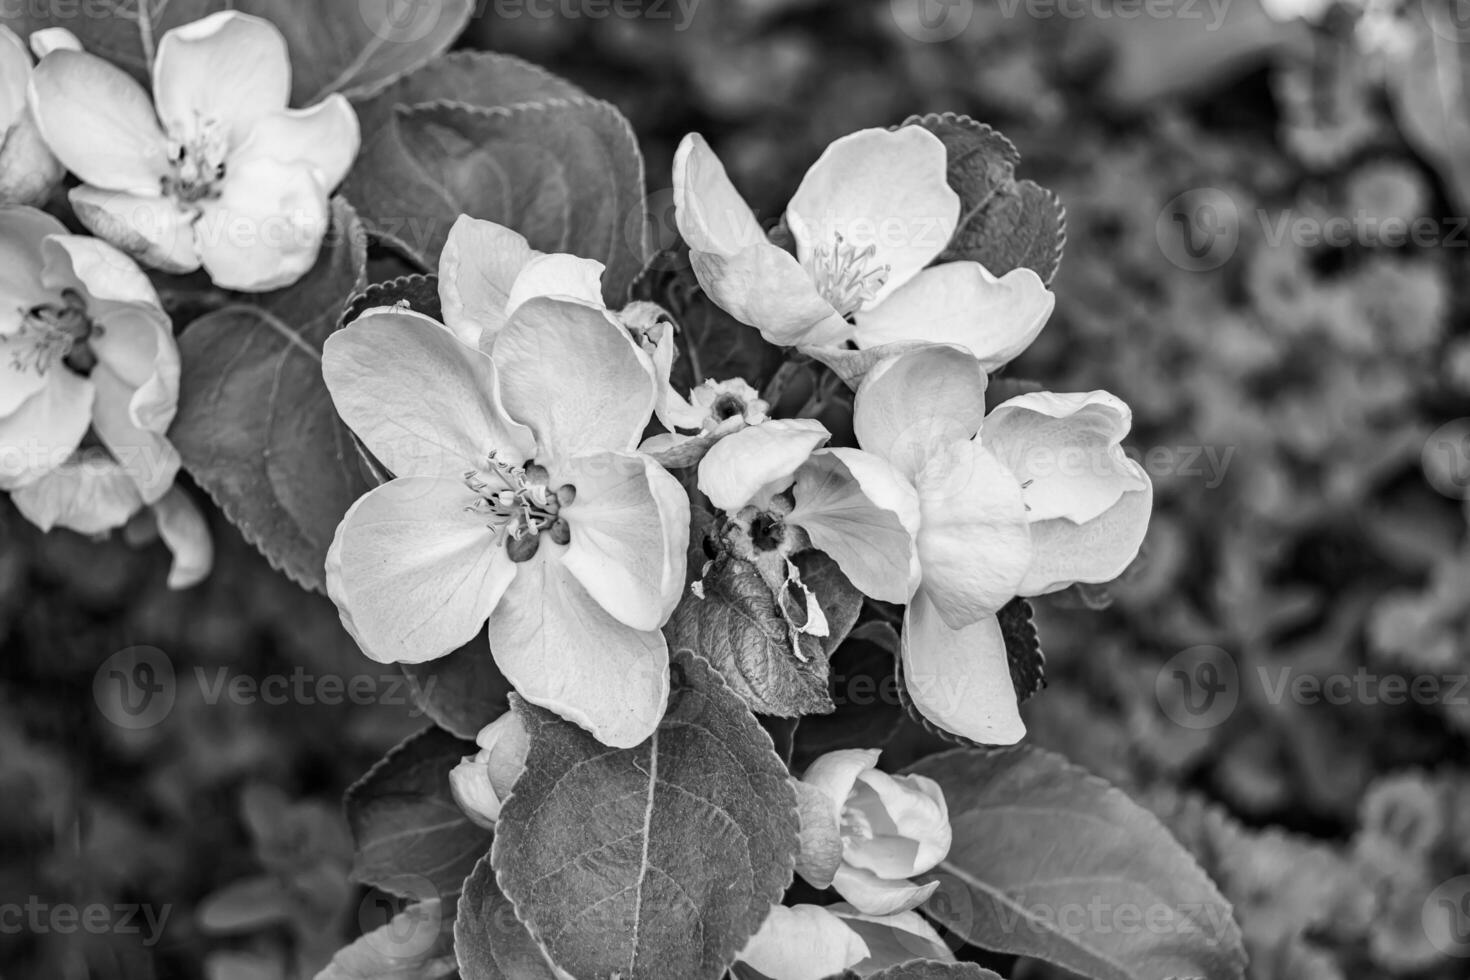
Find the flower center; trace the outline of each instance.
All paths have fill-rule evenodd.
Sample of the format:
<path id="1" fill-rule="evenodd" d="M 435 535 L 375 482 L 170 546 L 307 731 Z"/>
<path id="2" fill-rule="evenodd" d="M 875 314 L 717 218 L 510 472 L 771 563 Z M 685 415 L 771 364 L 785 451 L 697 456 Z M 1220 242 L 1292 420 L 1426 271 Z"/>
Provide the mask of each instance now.
<path id="1" fill-rule="evenodd" d="M 481 498 L 469 508 L 485 515 L 488 526 L 497 532 L 497 545 L 503 541 L 512 560 L 518 562 L 529 561 L 538 552 L 542 533 L 547 534 L 554 543 L 564 545 L 570 543 L 571 527 L 560 514 L 562 508 L 574 503 L 577 488 L 567 483 L 554 490 L 549 489 L 549 472 L 534 461 L 518 467 L 500 458 L 494 451 L 488 454 L 485 468 L 464 473 L 465 484 Z"/>
<path id="2" fill-rule="evenodd" d="M 868 841 L 874 839 L 875 832 L 867 816 L 859 808 L 848 806 L 842 810 L 840 825 L 840 835 L 846 845 L 859 841 Z"/>
<path id="3" fill-rule="evenodd" d="M 0 346 L 10 349 L 12 368 L 20 372 L 32 371 L 43 377 L 54 364 L 61 362 L 84 378 L 90 374 L 98 362 L 90 343 L 91 338 L 102 336 L 103 329 L 92 321 L 88 314 L 85 300 L 76 290 L 62 290 L 59 303 L 40 304 L 21 311 L 21 324 L 14 333 L 0 338 Z"/>
<path id="4" fill-rule="evenodd" d="M 169 158 L 174 172 L 162 179 L 163 193 L 187 204 L 216 199 L 221 195 L 220 183 L 226 176 L 226 160 L 228 153 L 228 131 L 224 126 L 213 120 L 200 120 L 189 135 L 183 138 L 171 133 L 169 141 Z"/>
<path id="5" fill-rule="evenodd" d="M 836 233 L 833 244 L 819 246 L 809 260 L 809 270 L 818 291 L 842 317 L 849 318 L 874 298 L 887 282 L 891 269 L 888 265 L 875 266 L 873 260 L 876 253 L 876 245 L 869 245 L 861 249 L 846 242 L 842 234 Z"/>
<path id="6" fill-rule="evenodd" d="M 620 321 L 640 348 L 651 356 L 656 352 L 667 331 L 674 329 L 672 316 L 658 304 L 642 300 L 631 302 L 617 314 Z"/>

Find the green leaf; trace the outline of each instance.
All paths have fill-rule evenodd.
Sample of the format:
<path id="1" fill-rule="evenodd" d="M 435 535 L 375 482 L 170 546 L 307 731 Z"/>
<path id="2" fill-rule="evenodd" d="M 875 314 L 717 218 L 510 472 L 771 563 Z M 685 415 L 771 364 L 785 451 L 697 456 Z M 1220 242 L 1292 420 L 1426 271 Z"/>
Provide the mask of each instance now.
<path id="1" fill-rule="evenodd" d="M 315 980 L 448 980 L 456 971 L 452 932 L 444 918 L 447 910 L 439 899 L 429 899 L 409 906 L 382 925 L 370 930 L 334 955 L 328 965 L 316 975 Z"/>
<path id="2" fill-rule="evenodd" d="M 787 718 L 831 712 L 834 707 L 829 690 L 829 656 L 855 623 L 863 599 L 828 556 L 809 550 L 795 559 L 803 582 L 811 589 L 828 620 L 830 634 L 823 638 L 796 633 L 778 603 L 780 599 L 755 564 L 723 552 L 703 574 L 699 592 L 687 591 L 664 630 L 671 649 L 688 650 L 708 660 L 754 712 Z"/>
<path id="3" fill-rule="evenodd" d="M 328 94 L 339 91 L 356 98 L 368 95 L 421 66 L 447 49 L 469 23 L 475 0 L 432 0 L 426 3 L 401 4 L 398 0 L 316 0 L 310 4 L 294 0 L 114 0 L 105 16 L 78 16 L 78 7 L 103 8 L 101 3 L 20 3 L 8 16 L 8 25 L 24 38 L 32 31 L 49 27 L 67 28 L 78 36 L 85 49 L 123 67 L 145 84 L 149 83 L 148 34 L 154 47 L 166 31 L 231 8 L 272 20 L 287 40 L 293 72 L 292 104 L 300 107 L 315 104 Z"/>
<path id="4" fill-rule="evenodd" d="M 452 798 L 448 774 L 463 757 L 476 753 L 478 746 L 435 728 L 428 728 L 402 741 L 346 792 L 345 807 L 356 845 L 352 878 L 395 894 L 422 899 L 433 897 L 447 899 L 459 894 L 464 880 L 490 846 L 492 834 L 470 821 Z"/>
<path id="5" fill-rule="evenodd" d="M 515 700 L 531 736 L 527 767 L 500 815 L 492 858 L 501 885 L 519 915 L 560 968 L 584 980 L 718 980 L 791 881 L 798 830 L 795 798 L 785 769 L 751 714 L 707 662 L 683 652 L 673 656 L 674 683 L 667 715 L 651 739 L 631 750 L 610 750 L 581 729 L 544 710 Z"/>
<path id="6" fill-rule="evenodd" d="M 462 980 L 560 980 L 546 954 L 517 917 L 514 908 L 498 886 L 491 860 L 488 855 L 478 863 L 467 880 L 460 898 L 454 929 L 454 947 Z"/>
<path id="7" fill-rule="evenodd" d="M 1004 980 L 998 974 L 974 964 L 964 963 L 945 963 L 927 960 L 918 960 L 896 966 L 870 975 L 868 980 Z"/>
<path id="8" fill-rule="evenodd" d="M 365 285 L 366 239 L 352 209 L 340 199 L 333 202 L 333 227 L 316 267 L 291 288 L 255 297 L 204 316 L 186 329 L 179 342 L 183 365 L 179 412 L 170 434 L 186 468 L 243 534 L 275 567 L 306 588 L 323 589 L 325 556 L 343 514 L 370 486 L 361 469 L 352 436 L 337 417 L 321 374 L 321 346 L 337 325 L 348 297 Z"/>
<path id="9" fill-rule="evenodd" d="M 513 687 L 496 666 L 483 630 L 470 642 L 447 656 L 420 664 L 401 664 L 401 669 L 411 681 L 415 703 L 437 725 L 454 735 L 472 741 L 482 728 L 509 710 L 508 696 Z"/>
<path id="10" fill-rule="evenodd" d="M 802 772 L 820 755 L 843 748 L 880 748 L 886 745 L 902 723 L 905 716 L 899 699 L 894 665 L 899 647 L 899 634 L 890 624 L 875 621 L 858 624 L 832 656 L 830 689 L 836 709 L 832 714 L 803 717 L 795 733 L 792 763 L 793 772 Z"/>
<path id="11" fill-rule="evenodd" d="M 928 878 L 942 883 L 923 910 L 973 945 L 993 951 L 1038 958 L 1096 980 L 1179 977 L 1242 978 L 1246 959 L 1231 907 L 1197 863 L 1154 816 L 1111 785 L 1055 755 L 1028 747 L 996 752 L 956 750 L 925 759 L 906 770 L 934 779 L 945 791 L 954 837 L 949 855 Z"/>
<path id="12" fill-rule="evenodd" d="M 599 260 L 607 266 L 602 285 L 608 306 L 624 306 L 630 285 L 647 260 L 647 230 L 642 222 L 628 220 L 641 214 L 644 177 L 642 156 L 628 122 L 611 104 L 584 97 L 501 108 L 485 108 L 457 103 L 442 103 L 400 110 L 398 124 L 408 154 L 439 200 L 431 215 L 447 230 L 461 213 L 491 220 L 521 232 L 533 247 L 546 252 L 563 252 Z M 436 262 L 442 242 L 434 242 L 424 259 Z"/>
<path id="13" fill-rule="evenodd" d="M 936 134 L 948 147 L 950 185 L 961 197 L 961 220 L 953 238 L 938 262 L 972 260 L 980 263 L 998 277 L 1018 267 L 1031 268 L 1049 285 L 1058 268 L 1065 239 L 1065 210 L 1055 194 L 1029 180 L 1016 180 L 1015 171 L 1021 156 L 1012 143 L 996 130 L 967 116 L 950 113 L 911 117 L 904 125 L 920 125 Z"/>

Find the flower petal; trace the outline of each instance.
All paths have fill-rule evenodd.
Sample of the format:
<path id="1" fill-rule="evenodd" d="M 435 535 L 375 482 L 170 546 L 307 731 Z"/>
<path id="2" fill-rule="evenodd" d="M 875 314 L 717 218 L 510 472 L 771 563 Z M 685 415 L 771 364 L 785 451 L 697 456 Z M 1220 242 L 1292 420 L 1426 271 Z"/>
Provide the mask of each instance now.
<path id="1" fill-rule="evenodd" d="M 0 133 L 5 133 L 18 123 L 26 110 L 27 90 L 32 68 L 31 54 L 18 35 L 6 25 L 0 25 Z"/>
<path id="2" fill-rule="evenodd" d="M 253 126 L 266 115 L 287 108 L 291 86 L 291 68 L 286 41 L 278 28 L 266 19 L 233 11 L 221 11 L 168 31 L 159 41 L 153 68 L 153 88 L 160 118 L 169 131 L 177 136 L 196 133 L 201 121 L 214 121 L 226 127 L 231 147 L 245 142 Z"/>
<path id="3" fill-rule="evenodd" d="M 905 126 L 896 130 L 870 129 L 854 132 L 831 143 L 805 176 L 787 208 L 786 219 L 796 241 L 798 257 L 810 269 L 816 249 L 832 247 L 839 235 L 848 246 L 875 249 L 869 268 L 889 267 L 887 281 L 864 309 L 874 308 L 931 262 L 946 248 L 957 226 L 962 202 L 947 181 L 947 148 L 939 138 L 920 126 Z"/>
<path id="4" fill-rule="evenodd" d="M 889 880 L 881 878 L 871 872 L 844 864 L 835 874 L 833 887 L 846 901 L 861 912 L 876 916 L 885 916 L 912 910 L 924 902 L 937 890 L 939 882 L 935 881 L 920 885 L 904 880 Z"/>
<path id="5" fill-rule="evenodd" d="M 958 629 L 995 612 L 1015 596 L 1032 558 L 1031 539 L 1021 489 L 1012 474 L 985 448 L 973 441 L 953 444 L 927 462 L 916 483 L 920 499 L 921 521 L 917 544 L 923 579 L 922 589 L 949 627 Z"/>
<path id="6" fill-rule="evenodd" d="M 790 253 L 764 240 L 729 254 L 692 250 L 689 257 L 698 281 L 713 302 L 741 322 L 758 328 L 767 341 L 778 346 L 840 346 L 852 336 L 853 328 L 818 292 L 808 273 Z"/>
<path id="7" fill-rule="evenodd" d="M 539 552 L 533 559 L 518 566 L 518 575 L 489 619 L 489 640 L 497 665 L 523 697 L 584 728 L 604 744 L 621 749 L 636 746 L 652 735 L 665 711 L 669 690 L 668 650 L 660 631 L 639 632 L 613 619 L 559 560 Z"/>
<path id="8" fill-rule="evenodd" d="M 534 442 L 528 429 L 510 419 L 500 401 L 500 384 L 492 360 L 478 350 L 460 343 L 443 325 L 413 312 L 385 308 L 371 311 L 328 338 L 323 346 L 323 375 L 338 413 L 379 461 L 397 476 L 435 476 L 459 479 L 466 471 L 483 468 L 491 450 L 517 466 L 534 455 Z"/>
<path id="9" fill-rule="evenodd" d="M 253 126 L 244 142 L 229 158 L 231 168 L 253 158 L 271 159 L 281 163 L 307 163 L 314 167 L 319 183 L 329 191 L 337 187 L 347 175 L 360 149 L 361 135 L 358 117 L 350 102 L 343 95 L 334 93 L 311 108 L 279 111 L 263 115 Z"/>
<path id="10" fill-rule="evenodd" d="M 951 443 L 969 439 L 981 428 L 984 418 L 987 378 L 976 361 L 961 348 L 935 345 L 908 350 L 880 363 L 867 373 L 854 398 L 854 431 L 862 448 L 887 460 L 912 480 L 931 455 Z"/>
<path id="11" fill-rule="evenodd" d="M 42 279 L 44 264 L 42 245 L 47 237 L 66 233 L 67 229 L 51 215 L 31 207 L 0 207 L 0 299 L 0 335 L 9 334 L 20 325 L 15 313 L 15 308 L 26 308 L 56 299 L 55 294 L 45 288 Z"/>
<path id="12" fill-rule="evenodd" d="M 782 906 L 775 904 L 755 935 L 751 938 L 737 958 L 770 980 L 820 980 L 840 974 L 869 955 L 868 947 L 856 933 L 825 908 L 813 905 Z"/>
<path id="13" fill-rule="evenodd" d="M 930 923 L 916 912 L 910 911 L 887 916 L 870 916 L 860 913 L 846 902 L 826 907 L 861 936 L 869 949 L 869 957 L 851 967 L 859 976 L 865 977 L 916 959 L 930 960 L 947 963 L 955 962 L 955 956 Z"/>
<path id="14" fill-rule="evenodd" d="M 843 848 L 839 819 L 834 814 L 831 798 L 822 790 L 804 781 L 792 780 L 791 784 L 797 795 L 799 823 L 799 848 L 795 864 L 795 873 L 815 888 L 822 889 L 830 887 L 835 873 L 842 862 Z"/>
<path id="15" fill-rule="evenodd" d="M 101 189 L 158 197 L 163 179 L 171 173 L 165 138 L 148 95 L 136 81 L 123 70 L 94 55 L 79 51 L 59 50 L 47 55 L 33 71 L 28 95 L 32 113 L 51 151 L 85 184 Z"/>
<path id="16" fill-rule="evenodd" d="M 601 279 L 606 267 L 601 262 L 561 253 L 536 255 L 524 266 L 514 282 L 506 304 L 506 317 L 513 317 L 516 310 L 528 300 L 538 297 L 552 297 L 582 303 L 598 309 L 604 308 Z"/>
<path id="17" fill-rule="evenodd" d="M 1142 489 L 1149 481 L 1124 453 L 1120 442 L 1132 426 L 1129 406 L 1105 391 L 1083 393 L 1037 392 L 1018 396 L 999 405 L 987 416 L 980 440 L 1001 459 L 1023 484 L 1029 519 L 1034 522 L 1060 517 L 1081 524 L 1107 511 L 1127 492 Z"/>
<path id="18" fill-rule="evenodd" d="M 167 582 L 169 589 L 179 590 L 189 588 L 202 582 L 212 570 L 214 551 L 212 541 L 206 520 L 191 498 L 181 489 L 173 487 L 152 506 L 160 536 L 172 553 L 173 559 Z"/>
<path id="19" fill-rule="evenodd" d="M 919 775 L 892 775 L 873 769 L 860 774 L 857 787 L 848 805 L 866 815 L 874 835 L 870 840 L 854 841 L 846 853 L 850 864 L 873 872 L 886 879 L 906 878 L 929 871 L 948 854 L 952 841 L 952 833 L 944 793 L 935 781 Z"/>
<path id="20" fill-rule="evenodd" d="M 495 341 L 493 358 L 499 371 L 505 405 L 512 418 L 528 425 L 536 437 L 540 454 L 565 458 L 608 451 L 619 452 L 634 449 L 653 414 L 657 384 L 644 366 L 632 338 L 601 309 L 542 296 L 524 303 Z"/>
<path id="21" fill-rule="evenodd" d="M 766 242 L 766 236 L 752 210 L 732 184 L 722 163 L 700 134 L 692 133 L 685 136 L 677 150 L 673 166 L 673 189 L 676 225 L 692 251 L 729 257 L 753 245 Z"/>
<path id="22" fill-rule="evenodd" d="M 80 41 L 73 32 L 64 28 L 54 27 L 33 31 L 29 39 L 31 50 L 37 59 L 42 59 L 54 51 L 63 50 L 80 51 L 84 50 Z"/>
<path id="23" fill-rule="evenodd" d="M 250 292 L 266 292 L 292 285 L 314 267 L 330 223 L 326 188 L 317 180 L 315 167 L 305 163 L 288 164 L 265 158 L 248 159 L 233 167 L 222 184 L 221 197 L 204 203 L 195 228 L 202 263 L 218 287 Z"/>
<path id="24" fill-rule="evenodd" d="M 861 774 L 876 767 L 881 754 L 881 749 L 844 749 L 826 753 L 814 760 L 800 778 L 802 782 L 821 791 L 829 799 L 833 818 L 840 823 L 842 811 Z"/>
<path id="25" fill-rule="evenodd" d="M 998 279 L 977 262 L 960 261 L 925 269 L 878 305 L 856 316 L 856 340 L 861 348 L 912 340 L 949 344 L 967 349 L 987 372 L 993 372 L 1020 355 L 1036 338 L 1054 309 L 1055 297 L 1032 269 L 1017 268 Z"/>
<path id="26" fill-rule="evenodd" d="M 95 391 L 92 385 L 58 363 L 47 371 L 45 385 L 20 404 L 14 411 L 0 418 L 0 490 L 12 490 L 61 466 L 76 449 L 90 426 Z"/>
<path id="27" fill-rule="evenodd" d="M 136 421 L 135 403 L 148 401 L 151 395 L 131 386 L 108 368 L 99 364 L 90 377 L 95 394 L 92 416 L 93 429 L 123 470 L 137 485 L 143 503 L 154 504 L 172 487 L 180 466 L 179 454 L 163 434 L 167 425 L 160 431 L 140 426 Z"/>
<path id="28" fill-rule="evenodd" d="M 792 485 L 797 471 L 831 435 L 819 422 L 807 419 L 784 419 L 770 421 L 738 431 L 721 439 L 712 446 L 698 466 L 698 487 L 717 508 L 732 514 L 749 505 L 765 508 L 773 494 L 782 492 Z"/>
<path id="29" fill-rule="evenodd" d="M 460 480 L 406 476 L 377 487 L 353 504 L 338 527 L 327 561 L 327 591 L 341 612 L 343 622 L 366 655 L 381 663 L 421 663 L 449 654 L 475 637 L 519 570 L 473 505 L 478 498 Z"/>
<path id="30" fill-rule="evenodd" d="M 57 526 L 85 534 L 100 534 L 122 526 L 143 506 L 135 484 L 119 465 L 99 449 L 76 454 L 35 481 L 14 491 L 11 498 L 24 517 L 43 530 L 50 531 Z"/>
<path id="31" fill-rule="evenodd" d="M 149 267 L 172 274 L 184 274 L 199 270 L 201 261 L 194 225 L 197 216 L 180 208 L 173 198 L 130 194 L 83 186 L 70 190 L 69 198 L 78 218 L 86 228 Z"/>
<path id="32" fill-rule="evenodd" d="M 829 449 L 817 452 L 798 470 L 794 492 L 795 506 L 785 522 L 805 529 L 815 547 L 829 555 L 858 590 L 878 600 L 901 604 L 907 601 L 920 578 L 914 535 L 920 525 L 917 492 L 896 469 L 876 455 L 853 449 Z"/>
<path id="33" fill-rule="evenodd" d="M 1119 501 L 1101 515 L 1080 525 L 1063 517 L 1031 524 L 1033 556 L 1030 566 L 1018 589 L 1018 594 L 1032 596 L 1054 592 L 1076 582 L 1101 583 L 1116 579 L 1136 557 L 1147 530 L 1152 507 L 1153 488 L 1140 466 L 1130 461 L 1145 488 L 1125 493 Z"/>
<path id="34" fill-rule="evenodd" d="M 587 592 L 612 618 L 638 631 L 655 631 L 663 625 L 682 595 L 687 557 L 689 520 L 689 500 L 676 480 L 646 456 L 634 453 L 608 453 L 557 462 L 551 470 L 555 482 L 575 485 L 575 501 L 560 512 L 571 529 L 571 538 L 561 561 Z"/>
<path id="35" fill-rule="evenodd" d="M 904 685 L 917 710 L 938 727 L 985 745 L 1009 745 L 1017 742 L 1026 734 L 1010 673 L 1003 634 L 998 619 L 992 616 L 959 630 L 949 628 L 922 589 L 906 611 L 901 640 Z"/>
<path id="36" fill-rule="evenodd" d="M 483 335 L 492 338 L 508 323 L 507 307 L 511 290 L 522 270 L 539 253 L 517 232 L 496 223 L 461 215 L 451 229 L 439 263 L 439 292 L 446 324 L 466 343 L 479 347 Z"/>

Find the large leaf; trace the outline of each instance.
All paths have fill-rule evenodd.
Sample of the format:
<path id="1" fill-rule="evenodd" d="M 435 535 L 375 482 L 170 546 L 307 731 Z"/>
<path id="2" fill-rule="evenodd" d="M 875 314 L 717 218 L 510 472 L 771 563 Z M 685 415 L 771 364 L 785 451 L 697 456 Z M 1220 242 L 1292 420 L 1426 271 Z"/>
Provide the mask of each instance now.
<path id="1" fill-rule="evenodd" d="M 918 960 L 896 966 L 869 975 L 868 980 L 1004 980 L 998 974 L 974 964 L 964 963 L 947 963 L 925 960 Z M 850 972 L 831 980 L 858 980 L 858 974 Z"/>
<path id="2" fill-rule="evenodd" d="M 321 374 L 321 345 L 336 327 L 348 298 L 365 284 L 366 239 L 352 209 L 339 199 L 333 203 L 333 229 L 316 267 L 294 286 L 218 310 L 195 321 L 179 339 L 183 365 L 179 413 L 170 433 L 188 471 L 272 564 L 304 587 L 323 588 L 325 556 L 341 517 L 355 500 L 369 489 L 350 433 L 338 419 Z"/>
<path id="3" fill-rule="evenodd" d="M 918 124 L 936 134 L 947 145 L 949 161 L 949 183 L 961 198 L 960 222 L 953 238 L 938 261 L 975 260 L 997 277 L 1019 267 L 1030 268 L 1049 284 L 1058 267 L 1065 238 L 1065 210 L 1055 194 L 1029 180 L 1016 180 L 1015 173 L 1021 155 L 1003 134 L 966 116 L 947 113 L 910 118 L 904 125 Z"/>
<path id="4" fill-rule="evenodd" d="M 635 749 L 610 750 L 581 729 L 544 710 L 518 702 L 532 741 L 525 770 L 500 815 L 492 858 L 501 885 L 522 920 L 560 968 L 582 980 L 717 980 L 783 893 L 792 876 L 798 829 L 795 798 L 785 769 L 755 719 L 707 662 L 678 652 L 673 659 L 674 684 L 667 715 L 651 738 Z"/>
<path id="5" fill-rule="evenodd" d="M 410 905 L 381 925 L 372 928 L 335 954 L 328 965 L 316 975 L 315 980 L 448 980 L 456 971 L 452 930 L 446 920 L 445 904 L 436 898 Z"/>
<path id="6" fill-rule="evenodd" d="M 63 27 L 76 33 L 86 49 L 124 68 L 146 83 L 148 79 L 148 50 L 169 30 L 222 10 L 235 9 L 274 21 L 287 40 L 293 70 L 292 103 L 300 107 L 312 104 L 337 90 L 358 98 L 380 89 L 446 50 L 468 23 L 476 0 L 329 0 L 122 0 L 73 2 L 58 0 L 52 3 L 26 3 L 7 8 L 7 24 L 23 36 L 44 27 Z M 79 8 L 107 8 L 106 15 L 79 16 Z"/>
<path id="7" fill-rule="evenodd" d="M 829 688 L 829 657 L 855 623 L 863 598 L 827 555 L 808 550 L 795 560 L 805 585 L 812 591 L 828 620 L 829 636 L 822 638 L 796 632 L 787 616 L 783 616 L 776 593 L 754 564 L 723 552 L 703 575 L 698 592 L 688 591 L 664 629 L 671 649 L 686 649 L 708 660 L 755 712 L 787 718 L 831 712 L 834 707 Z"/>
<path id="8" fill-rule="evenodd" d="M 942 884 L 923 909 L 966 941 L 988 950 L 1043 959 L 1095 980 L 1163 980 L 1170 977 L 1207 977 L 1218 980 L 1243 977 L 1246 958 L 1231 907 L 1193 858 L 1150 813 L 1104 781 L 1050 753 L 1025 747 L 1000 752 L 952 751 L 925 759 L 906 770 L 936 780 L 945 792 L 955 838 L 949 854 L 930 877 Z"/>
<path id="9" fill-rule="evenodd" d="M 401 668 L 412 684 L 415 702 L 436 725 L 461 738 L 472 741 L 482 728 L 509 710 L 509 697 L 512 687 L 495 663 L 483 631 L 470 642 L 447 656 L 420 664 L 402 664 Z"/>
<path id="10" fill-rule="evenodd" d="M 560 980 L 546 954 L 517 917 L 511 903 L 500 890 L 489 856 L 479 862 L 467 880 L 460 898 L 454 930 L 454 946 L 462 980 Z"/>
<path id="11" fill-rule="evenodd" d="M 459 894 L 465 878 L 490 847 L 491 833 L 470 821 L 455 802 L 450 791 L 449 772 L 464 756 L 476 754 L 477 746 L 435 728 L 427 728 L 396 746 L 347 792 L 345 806 L 356 846 L 352 878 L 393 893 L 423 900 L 436 897 L 444 901 Z"/>

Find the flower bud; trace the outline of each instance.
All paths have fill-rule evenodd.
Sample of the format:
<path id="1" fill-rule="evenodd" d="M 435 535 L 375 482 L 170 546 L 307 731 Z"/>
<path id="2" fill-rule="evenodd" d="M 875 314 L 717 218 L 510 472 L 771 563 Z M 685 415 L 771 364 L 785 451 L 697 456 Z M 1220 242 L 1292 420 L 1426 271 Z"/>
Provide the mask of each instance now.
<path id="1" fill-rule="evenodd" d="M 815 761 L 801 780 L 802 851 L 796 870 L 816 888 L 833 887 L 859 911 L 869 915 L 888 915 L 910 909 L 927 899 L 938 884 L 914 885 L 909 879 L 932 869 L 948 854 L 952 836 L 943 790 L 930 779 L 917 775 L 893 776 L 875 769 L 880 750 L 844 750 L 826 754 Z"/>
<path id="2" fill-rule="evenodd" d="M 8 27 L 0 26 L 0 131 L 4 132 L 0 146 L 0 204 L 42 205 L 64 179 L 65 171 L 45 142 L 27 104 L 29 82 L 32 70 L 31 56 L 23 42 Z"/>
<path id="3" fill-rule="evenodd" d="M 450 773 L 451 792 L 459 806 L 473 822 L 488 829 L 492 829 L 498 819 L 501 807 L 525 768 L 525 759 L 529 749 L 529 738 L 523 723 L 515 711 L 510 711 L 482 729 L 475 739 L 481 750 L 475 755 L 465 757 Z"/>

